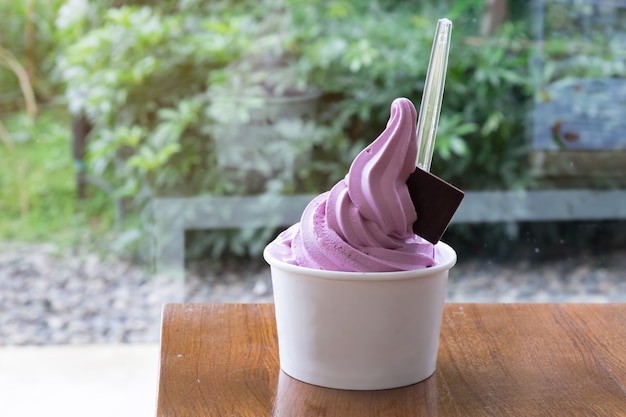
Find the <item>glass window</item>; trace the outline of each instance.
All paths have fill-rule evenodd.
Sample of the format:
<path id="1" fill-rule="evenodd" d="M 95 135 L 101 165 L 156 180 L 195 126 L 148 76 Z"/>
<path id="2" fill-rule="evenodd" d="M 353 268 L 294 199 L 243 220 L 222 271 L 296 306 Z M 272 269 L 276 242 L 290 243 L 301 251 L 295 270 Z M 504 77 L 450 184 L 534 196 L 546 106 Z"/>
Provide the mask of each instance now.
<path id="1" fill-rule="evenodd" d="M 162 302 L 256 302 L 273 300 L 269 271 L 261 255 L 264 246 L 284 228 L 298 221 L 306 203 L 344 178 L 354 157 L 385 129 L 392 99 L 407 96 L 419 108 L 437 18 L 449 17 L 453 22 L 452 42 L 432 172 L 467 192 L 443 239 L 456 249 L 459 260 L 450 275 L 448 301 L 525 302 L 626 302 L 624 267 L 626 200 L 626 121 L 626 2 L 593 0 L 515 2 L 471 0 L 409 2 L 396 0 L 330 1 L 269 0 L 253 1 L 112 1 L 58 0 L 46 2 L 4 2 L 0 7 L 2 33 L 0 56 L 0 345 L 92 344 L 157 342 Z"/>

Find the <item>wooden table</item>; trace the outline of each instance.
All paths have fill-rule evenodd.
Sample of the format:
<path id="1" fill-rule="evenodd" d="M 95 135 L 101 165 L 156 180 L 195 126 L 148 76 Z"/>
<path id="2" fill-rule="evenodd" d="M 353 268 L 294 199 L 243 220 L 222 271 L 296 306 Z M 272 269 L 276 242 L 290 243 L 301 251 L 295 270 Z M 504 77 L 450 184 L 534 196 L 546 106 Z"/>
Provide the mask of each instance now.
<path id="1" fill-rule="evenodd" d="M 157 413 L 161 417 L 230 416 L 496 416 L 626 416 L 626 304 L 448 304 L 445 309 L 436 373 L 424 382 L 398 389 L 379 391 L 345 391 L 322 388 L 297 381 L 280 371 L 273 304 L 217 304 L 213 305 L 171 304 L 164 307 Z"/>

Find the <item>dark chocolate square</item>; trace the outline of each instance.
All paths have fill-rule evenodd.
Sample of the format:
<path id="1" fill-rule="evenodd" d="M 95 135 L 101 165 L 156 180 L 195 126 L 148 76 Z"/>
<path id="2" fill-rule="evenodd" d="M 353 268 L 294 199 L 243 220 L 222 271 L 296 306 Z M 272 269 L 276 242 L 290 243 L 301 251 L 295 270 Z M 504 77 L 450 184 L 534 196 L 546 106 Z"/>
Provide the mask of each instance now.
<path id="1" fill-rule="evenodd" d="M 434 244 L 438 242 L 448 226 L 454 214 L 458 208 L 464 196 L 464 192 L 452 185 L 430 173 L 417 167 L 415 171 L 408 179 L 407 184 L 411 198 L 417 214 L 417 219 L 413 225 L 413 232 Z"/>

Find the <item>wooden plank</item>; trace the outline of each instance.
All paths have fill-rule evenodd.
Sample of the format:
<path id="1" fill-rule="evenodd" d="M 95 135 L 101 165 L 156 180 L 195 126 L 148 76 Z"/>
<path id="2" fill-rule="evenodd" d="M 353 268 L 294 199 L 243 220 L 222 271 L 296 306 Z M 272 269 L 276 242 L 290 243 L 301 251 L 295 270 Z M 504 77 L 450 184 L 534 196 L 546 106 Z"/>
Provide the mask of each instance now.
<path id="1" fill-rule="evenodd" d="M 378 391 L 347 391 L 322 388 L 300 382 L 279 371 L 277 342 L 273 305 L 205 305 L 175 304 L 164 307 L 157 415 L 161 417 L 182 416 L 320 415 L 327 416 L 378 416 L 382 415 L 441 416 L 595 416 L 622 415 L 626 409 L 626 322 L 626 304 L 563 304 L 448 304 L 445 309 L 437 369 L 432 377 L 421 383 L 398 389 Z"/>
<path id="2" fill-rule="evenodd" d="M 270 415 L 278 371 L 277 339 L 272 305 L 244 305 L 224 304 L 208 305 L 177 304 L 164 306 L 161 346 L 161 371 L 159 381 L 158 416 L 201 416 Z"/>
<path id="3" fill-rule="evenodd" d="M 533 150 L 530 157 L 530 168 L 533 176 L 552 179 L 554 184 L 564 183 L 568 180 L 578 179 L 579 184 L 587 183 L 592 186 L 592 180 L 599 184 L 613 184 L 614 187 L 618 185 L 626 185 L 626 150 L 585 151 L 567 150 L 549 151 Z"/>

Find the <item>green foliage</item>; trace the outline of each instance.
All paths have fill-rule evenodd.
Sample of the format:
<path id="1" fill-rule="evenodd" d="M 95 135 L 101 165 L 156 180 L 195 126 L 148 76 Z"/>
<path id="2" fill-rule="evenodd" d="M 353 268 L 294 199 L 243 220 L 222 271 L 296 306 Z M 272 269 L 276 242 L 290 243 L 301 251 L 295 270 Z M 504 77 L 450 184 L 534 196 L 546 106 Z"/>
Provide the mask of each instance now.
<path id="1" fill-rule="evenodd" d="M 183 16 L 166 15 L 148 7 L 123 7 L 107 10 L 101 25 L 88 32 L 68 47 L 59 63 L 60 74 L 68 83 L 67 94 L 69 107 L 74 114 L 85 113 L 94 125 L 94 131 L 90 138 L 90 161 L 96 175 L 108 177 L 123 195 L 136 195 L 144 188 L 151 190 L 157 187 L 159 192 L 183 188 L 193 174 L 193 170 L 201 166 L 200 158 L 207 153 L 199 130 L 207 123 L 202 110 L 206 105 L 205 83 L 209 69 L 226 63 L 236 52 L 236 43 L 232 36 L 236 25 L 218 25 L 211 19 L 195 23 L 204 27 L 200 32 L 189 31 Z M 77 20 L 63 29 L 70 33 L 85 23 Z M 184 148 L 188 157 L 177 164 L 176 155 Z"/>
<path id="2" fill-rule="evenodd" d="M 564 78 L 576 77 L 587 78 L 626 78 L 626 51 L 623 46 L 626 39 L 623 29 L 626 19 L 626 9 L 610 4 L 603 7 L 595 7 L 582 2 L 573 4 L 565 4 L 553 3 L 545 5 L 542 33 L 546 41 L 541 50 L 542 62 L 537 67 L 540 83 L 545 85 Z"/>
<path id="3" fill-rule="evenodd" d="M 35 121 L 23 114 L 17 113 L 5 119 L 7 130 L 11 133 L 10 142 L 0 143 L 0 227 L 0 239 L 14 239 L 30 241 L 52 241 L 62 244 L 76 243 L 97 234 L 102 238 L 113 227 L 113 202 L 109 196 L 97 189 L 90 190 L 90 198 L 83 201 L 77 200 L 74 185 L 74 172 L 69 141 L 69 122 L 66 111 L 56 108 L 44 108 Z"/>
<path id="4" fill-rule="evenodd" d="M 441 171 L 442 175 L 465 189 L 504 189 L 521 188 L 529 184 L 530 179 L 527 175 L 526 140 L 527 109 L 532 96 L 531 80 L 528 63 L 529 51 L 523 46 L 528 39 L 520 26 L 508 23 L 502 27 L 497 37 L 482 39 L 478 45 L 464 44 L 464 38 L 455 44 L 452 57 L 455 62 L 450 64 L 442 113 L 453 118 L 462 115 L 461 137 L 465 140 L 467 152 L 452 154 Z M 476 126 L 473 131 L 468 125 Z"/>
<path id="5" fill-rule="evenodd" d="M 330 144 L 343 138 L 341 132 L 311 120 L 275 122 L 276 137 L 289 141 L 295 146 L 270 152 L 280 158 L 285 169 L 277 172 L 261 160 L 250 161 L 240 157 L 241 170 L 225 169 L 220 163 L 215 139 L 221 137 L 225 128 L 234 130 L 249 121 L 256 110 L 264 107 L 264 101 L 268 95 L 294 95 L 307 89 L 290 65 L 295 41 L 287 25 L 289 15 L 272 1 L 236 3 L 226 7 L 229 2 L 167 2 L 152 6 L 136 4 L 115 8 L 95 4 L 81 9 L 83 13 L 68 13 L 71 1 L 61 12 L 59 32 L 66 47 L 58 62 L 58 72 L 67 85 L 66 98 L 72 114 L 86 114 L 94 127 L 89 139 L 88 166 L 91 174 L 106 180 L 115 188 L 117 197 L 126 198 L 128 210 L 139 211 L 155 196 L 186 196 L 204 193 L 219 194 L 240 194 L 250 192 L 250 179 L 265 179 L 251 191 L 287 192 L 320 185 L 303 178 L 311 173 L 309 166 L 300 170 L 299 155 L 310 153 L 314 145 L 323 142 Z M 339 170 L 326 167 L 317 174 L 319 179 Z M 247 146 L 235 142 L 231 148 L 245 155 Z M 230 97 L 248 97 L 235 104 Z M 226 237 L 234 246 L 237 241 Z"/>
<path id="6" fill-rule="evenodd" d="M 60 231 L 67 217 L 81 225 L 92 220 L 99 231 L 112 224 L 111 199 L 98 190 L 87 205 L 75 203 L 68 127 L 70 122 L 64 113 L 45 111 L 42 120 L 13 115 L 5 117 L 6 111 L 24 108 L 24 95 L 14 68 L 7 66 L 7 57 L 24 71 L 34 60 L 36 72 L 31 84 L 39 104 L 55 97 L 60 80 L 64 84 L 66 105 L 73 114 L 86 113 L 94 127 L 89 139 L 88 173 L 111 184 L 115 198 L 123 198 L 129 219 L 145 224 L 140 215 L 147 201 L 154 196 L 184 196 L 201 194 L 286 193 L 321 192 L 345 175 L 352 157 L 384 129 L 392 99 L 403 95 L 419 106 L 437 17 L 446 16 L 454 22 L 450 61 L 432 170 L 464 190 L 522 188 L 531 182 L 527 175 L 526 116 L 533 94 L 531 80 L 549 83 L 564 77 L 625 77 L 623 34 L 594 29 L 589 37 L 578 30 L 588 14 L 583 7 L 554 4 L 546 13 L 541 73 L 531 75 L 529 56 L 536 51 L 528 35 L 532 10 L 521 2 L 510 2 L 512 20 L 491 38 L 477 38 L 484 0 L 429 0 L 417 3 L 397 0 L 213 0 L 125 0 L 57 0 L 0 3 L 3 60 L 0 67 L 0 140 L 0 209 L 19 222 L 0 225 L 2 236 L 17 236 L 31 229 L 30 238 Z M 277 140 L 262 148 L 279 161 L 280 169 L 273 167 L 261 152 L 230 135 L 230 151 L 242 163 L 238 168 L 220 166 L 218 139 L 253 127 L 257 139 L 269 123 Z M 213 257 L 227 250 L 237 254 L 258 253 L 269 230 L 228 231 L 212 234 L 208 242 Z M 303 94 L 320 94 L 318 116 L 278 121 L 264 113 L 273 99 Z M 29 5 L 34 5 L 35 52 L 25 46 Z M 120 239 L 129 241 L 142 237 L 133 229 Z M 605 13 L 606 21 L 624 19 Z"/>
<path id="7" fill-rule="evenodd" d="M 93 231 L 101 235 L 111 226 L 113 217 L 109 199 L 99 193 L 88 201 L 76 201 L 74 185 L 74 173 L 69 138 L 69 121 L 66 111 L 49 105 L 57 93 L 58 83 L 51 75 L 59 47 L 57 43 L 54 22 L 62 0 L 44 1 L 0 2 L 0 25 L 2 32 L 0 43 L 0 214 L 0 239 L 13 239 L 31 241 L 52 241 L 63 244 L 82 242 Z"/>
<path id="8" fill-rule="evenodd" d="M 139 208 L 155 195 L 180 196 L 208 193 L 215 194 L 321 192 L 345 175 L 353 156 L 384 129 L 392 99 L 405 95 L 419 105 L 437 16 L 446 15 L 463 23 L 455 26 L 447 82 L 433 168 L 441 176 L 464 188 L 519 188 L 526 183 L 524 158 L 524 105 L 529 96 L 526 51 L 518 46 L 526 39 L 520 26 L 507 26 L 497 38 L 468 43 L 477 28 L 468 14 L 480 12 L 478 1 L 413 4 L 403 2 L 274 0 L 201 2 L 190 1 L 155 3 L 135 1 L 114 9 L 109 2 L 89 3 L 72 0 L 61 11 L 57 26 L 65 48 L 58 62 L 58 72 L 67 85 L 66 96 L 72 114 L 86 113 L 95 128 L 90 136 L 89 166 L 92 173 L 111 182 L 118 196 L 129 199 L 131 207 Z M 257 115 L 276 97 L 291 97 L 314 92 L 321 94 L 318 116 L 312 119 L 279 121 L 270 117 L 275 137 L 291 144 L 264 146 L 281 161 L 279 170 L 251 154 L 250 147 L 229 136 L 231 152 L 239 152 L 240 169 L 225 168 L 220 161 L 217 145 L 227 132 L 246 131 L 242 126 L 253 126 L 259 138 L 266 123 Z M 236 238 L 224 237 L 235 245 Z M 310 158 L 302 164 L 302 155 Z"/>
<path id="9" fill-rule="evenodd" d="M 54 68 L 54 57 L 58 48 L 56 41 L 54 24 L 56 14 L 64 0 L 50 0 L 48 1 L 6 1 L 0 2 L 0 26 L 2 30 L 0 38 L 0 49 L 8 52 L 24 67 L 32 65 L 34 79 L 28 80 L 40 99 L 49 99 L 56 93 L 57 83 L 48 75 Z M 0 110 L 12 111 L 21 107 L 23 96 L 18 80 L 14 72 L 4 64 L 0 58 Z M 32 15 L 32 22 L 28 17 Z"/>
<path id="10" fill-rule="evenodd" d="M 329 117 L 350 131 L 353 138 L 363 142 L 371 140 L 383 128 L 388 116 L 389 105 L 395 97 L 405 96 L 420 104 L 436 19 L 429 9 L 421 9 L 413 5 L 389 8 L 377 7 L 375 2 L 361 9 L 348 2 L 335 2 L 335 7 L 325 8 L 326 2 L 319 1 L 299 7 L 300 26 L 307 27 L 307 49 L 299 65 L 303 65 L 315 84 L 339 98 L 327 108 Z M 525 147 L 525 108 L 532 95 L 528 64 L 529 50 L 523 46 L 528 41 L 525 28 L 520 24 L 506 24 L 494 38 L 477 39 L 470 29 L 460 25 L 454 26 L 444 100 L 436 144 L 436 153 L 433 168 L 439 175 L 466 189 L 502 188 L 520 188 L 529 182 L 526 172 Z M 458 10 L 470 10 L 475 4 L 460 1 Z"/>

